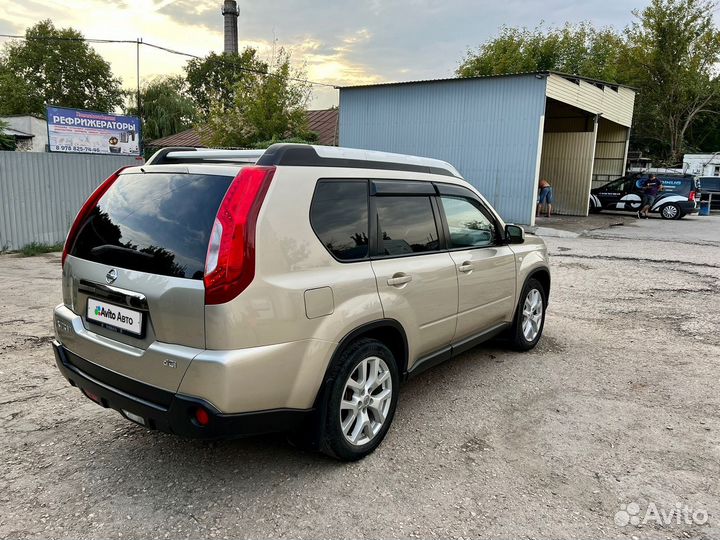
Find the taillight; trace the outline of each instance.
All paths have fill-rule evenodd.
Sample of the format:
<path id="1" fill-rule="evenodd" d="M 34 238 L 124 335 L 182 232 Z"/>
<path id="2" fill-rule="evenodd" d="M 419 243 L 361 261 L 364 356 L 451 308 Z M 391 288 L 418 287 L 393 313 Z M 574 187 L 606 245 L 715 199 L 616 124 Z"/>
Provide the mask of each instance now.
<path id="1" fill-rule="evenodd" d="M 195 420 L 199 426 L 204 427 L 208 425 L 210 421 L 210 417 L 208 412 L 202 407 L 195 408 L 194 416 Z"/>
<path id="2" fill-rule="evenodd" d="M 66 238 L 62 255 L 61 262 L 63 267 L 68 254 L 72 249 L 81 226 L 96 206 L 99 200 L 117 179 L 122 171 L 128 167 L 126 166 L 119 169 L 108 178 L 99 186 L 95 190 L 86 201 L 78 213 L 70 229 Z"/>
<path id="3" fill-rule="evenodd" d="M 689 201 L 692 202 L 694 202 L 696 199 L 696 192 L 694 191 L 690 191 L 689 197 Z"/>
<path id="4" fill-rule="evenodd" d="M 242 169 L 232 182 L 221 204 L 212 230 L 206 259 L 204 280 L 206 304 L 220 304 L 230 301 L 242 292 L 253 280 L 255 271 L 255 229 L 259 211 L 275 171 L 275 167 L 252 166 Z"/>

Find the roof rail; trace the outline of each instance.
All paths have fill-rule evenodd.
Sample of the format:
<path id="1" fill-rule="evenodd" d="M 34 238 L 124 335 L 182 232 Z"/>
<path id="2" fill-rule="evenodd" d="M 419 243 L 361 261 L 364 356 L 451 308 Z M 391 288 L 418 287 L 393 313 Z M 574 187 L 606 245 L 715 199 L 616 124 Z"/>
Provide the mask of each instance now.
<path id="1" fill-rule="evenodd" d="M 266 150 L 236 150 L 214 149 L 200 149 L 189 147 L 168 147 L 157 151 L 148 161 L 146 165 L 174 164 L 185 163 L 255 163 L 263 154 Z"/>
<path id="2" fill-rule="evenodd" d="M 327 146 L 287 143 L 279 143 L 271 146 L 266 150 L 237 150 L 199 149 L 187 147 L 172 147 L 159 150 L 147 161 L 146 165 L 193 163 L 249 163 L 266 166 L 299 166 L 332 167 L 389 170 L 429 173 L 462 178 L 460 174 L 451 164 L 438 159 L 368 150 Z"/>
<path id="3" fill-rule="evenodd" d="M 333 167 L 391 170 L 430 173 L 463 178 L 460 174 L 451 164 L 438 159 L 368 150 L 327 146 L 285 143 L 279 143 L 269 147 L 257 161 L 257 165 L 271 165 Z"/>

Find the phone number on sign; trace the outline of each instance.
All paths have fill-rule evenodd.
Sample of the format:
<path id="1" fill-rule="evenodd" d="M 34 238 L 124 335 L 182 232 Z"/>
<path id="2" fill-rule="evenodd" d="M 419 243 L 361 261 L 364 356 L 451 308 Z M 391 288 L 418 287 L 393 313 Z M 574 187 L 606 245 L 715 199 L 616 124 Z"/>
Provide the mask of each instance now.
<path id="1" fill-rule="evenodd" d="M 55 145 L 54 148 L 57 151 L 83 152 L 98 153 L 104 151 L 99 147 L 79 146 L 69 145 Z"/>

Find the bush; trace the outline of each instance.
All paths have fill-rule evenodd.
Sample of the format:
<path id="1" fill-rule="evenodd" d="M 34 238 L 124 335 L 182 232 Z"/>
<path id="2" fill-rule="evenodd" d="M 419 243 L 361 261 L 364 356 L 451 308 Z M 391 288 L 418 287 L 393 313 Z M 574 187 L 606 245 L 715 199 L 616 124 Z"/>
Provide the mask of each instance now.
<path id="1" fill-rule="evenodd" d="M 19 252 L 22 256 L 30 257 L 46 253 L 57 252 L 61 252 L 63 249 L 63 243 L 52 244 L 40 243 L 36 242 L 32 242 L 27 244 L 20 249 Z"/>

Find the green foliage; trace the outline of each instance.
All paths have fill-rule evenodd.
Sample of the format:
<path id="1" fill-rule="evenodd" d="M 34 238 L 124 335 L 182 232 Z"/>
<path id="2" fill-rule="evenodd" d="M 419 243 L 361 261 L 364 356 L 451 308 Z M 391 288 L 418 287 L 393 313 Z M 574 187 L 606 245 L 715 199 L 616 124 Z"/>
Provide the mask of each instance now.
<path id="1" fill-rule="evenodd" d="M 19 252 L 22 256 L 30 257 L 46 253 L 57 252 L 61 252 L 63 249 L 63 243 L 51 244 L 34 242 L 27 244 L 20 249 Z"/>
<path id="2" fill-rule="evenodd" d="M 720 93 L 717 66 L 720 61 L 720 34 L 712 18 L 717 3 L 707 0 L 651 0 L 650 5 L 641 11 L 633 11 L 636 21 L 621 32 L 608 28 L 594 29 L 590 23 L 575 25 L 567 24 L 560 28 L 503 28 L 498 36 L 487 41 L 476 50 L 469 51 L 457 69 L 457 76 L 466 77 L 535 71 L 558 71 L 632 86 L 638 88 L 631 144 L 665 163 L 679 163 L 684 152 L 689 149 L 715 151 L 720 142 L 718 113 L 720 109 Z"/>
<path id="3" fill-rule="evenodd" d="M 44 105 L 41 98 L 28 82 L 8 69 L 3 62 L 2 56 L 0 54 L 0 114 L 4 115 L 21 114 L 27 114 L 44 115 Z M 42 113 L 38 113 L 37 110 L 42 110 Z"/>
<path id="4" fill-rule="evenodd" d="M 130 105 L 126 107 L 126 114 L 138 116 L 142 119 L 142 131 L 143 139 L 146 143 L 159 138 L 169 136 L 190 128 L 196 120 L 196 109 L 194 104 L 187 94 L 187 86 L 183 77 L 179 76 L 156 77 L 157 78 L 145 83 L 141 89 L 141 111 L 138 115 L 136 100 L 136 93 L 128 90 L 126 99 Z"/>
<path id="5" fill-rule="evenodd" d="M 113 77 L 109 64 L 86 43 L 82 41 L 82 34 L 72 28 L 56 29 L 51 20 L 44 20 L 26 30 L 26 41 L 8 42 L 0 56 L 0 114 L 31 114 L 45 117 L 45 104 L 110 112 L 122 103 L 122 97 L 119 80 Z"/>
<path id="6" fill-rule="evenodd" d="M 634 13 L 638 19 L 626 31 L 630 60 L 627 67 L 627 78 L 640 89 L 636 109 L 634 143 L 646 148 L 656 155 L 667 156 L 668 163 L 679 163 L 687 147 L 686 139 L 693 124 L 699 129 L 702 122 L 715 122 L 708 117 L 720 113 L 718 98 L 720 87 L 716 67 L 720 59 L 720 35 L 712 17 L 716 4 L 705 0 L 654 0 L 644 10 Z"/>
<path id="7" fill-rule="evenodd" d="M 318 141 L 318 135 L 316 132 L 308 131 L 304 137 L 296 137 L 280 139 L 274 139 L 258 142 L 252 145 L 252 149 L 265 149 L 274 144 L 285 143 L 308 144 L 316 144 Z"/>
<path id="8" fill-rule="evenodd" d="M 201 115 L 206 116 L 210 113 L 213 106 L 223 108 L 231 108 L 235 101 L 236 92 L 246 93 L 254 86 L 257 79 L 257 72 L 267 72 L 268 68 L 267 64 L 258 59 L 256 50 L 248 47 L 239 54 L 220 54 L 212 53 L 205 58 L 189 60 L 185 68 L 188 94 L 195 103 Z"/>
<path id="9" fill-rule="evenodd" d="M 213 102 L 208 116 L 198 127 L 200 135 L 204 143 L 209 146 L 234 147 L 250 147 L 262 141 L 281 140 L 297 137 L 306 141 L 311 136 L 308 130 L 306 108 L 310 93 L 310 87 L 308 83 L 297 81 L 302 78 L 303 72 L 292 69 L 289 55 L 281 48 L 273 62 L 273 68 L 269 75 L 256 75 L 251 79 L 244 79 L 235 85 L 233 101 L 229 106 L 218 98 Z"/>
<path id="10" fill-rule="evenodd" d="M 7 135 L 2 131 L 8 127 L 8 123 L 0 119 L 0 151 L 12 151 L 16 149 L 16 145 L 15 138 L 9 135 Z"/>
<path id="11" fill-rule="evenodd" d="M 617 66 L 624 51 L 624 42 L 621 36 L 609 28 L 596 29 L 588 22 L 576 25 L 568 24 L 560 28 L 544 28 L 540 26 L 532 30 L 524 28 L 503 27 L 498 36 L 487 41 L 474 51 L 469 51 L 457 70 L 458 77 L 467 77 L 554 70 L 604 80 L 615 80 L 617 76 Z"/>

